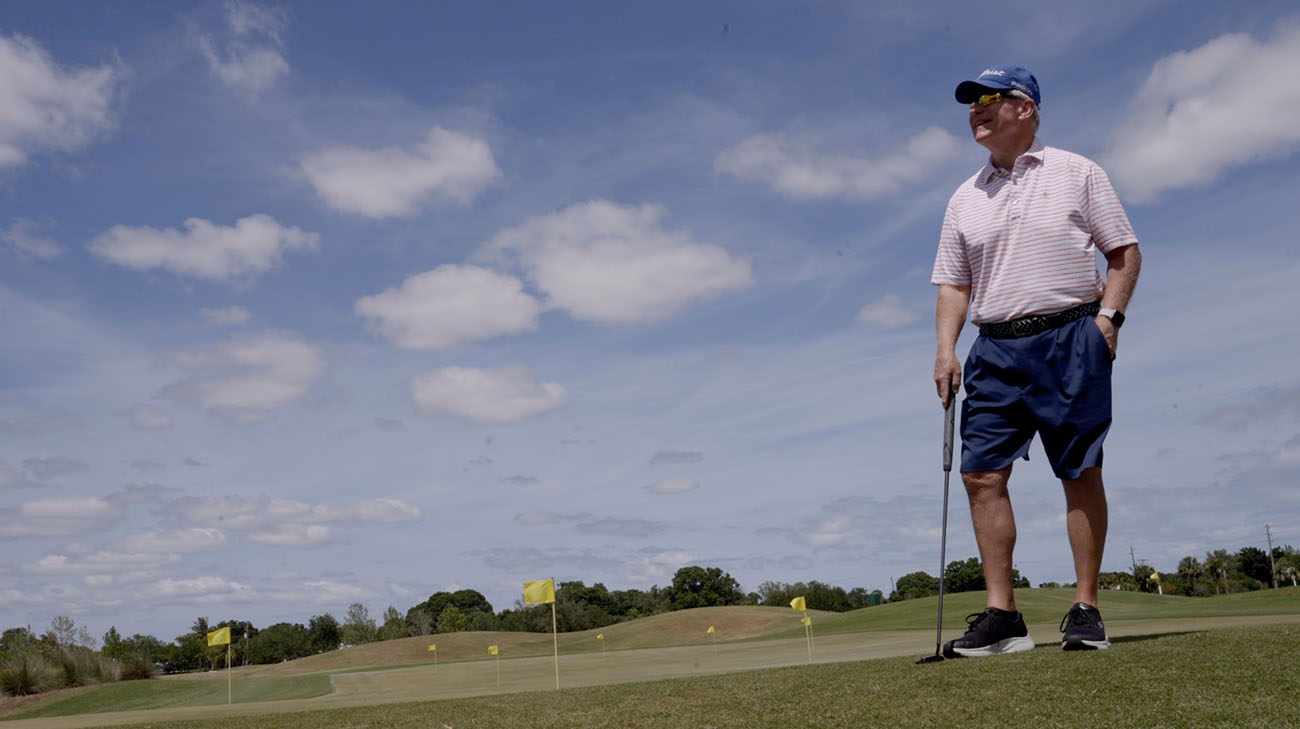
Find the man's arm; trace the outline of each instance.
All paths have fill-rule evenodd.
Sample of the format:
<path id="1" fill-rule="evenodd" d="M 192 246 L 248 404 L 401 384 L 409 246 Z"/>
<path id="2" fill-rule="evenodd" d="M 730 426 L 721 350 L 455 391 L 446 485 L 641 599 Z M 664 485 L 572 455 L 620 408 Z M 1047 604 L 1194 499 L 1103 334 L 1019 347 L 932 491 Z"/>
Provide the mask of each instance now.
<path id="1" fill-rule="evenodd" d="M 1122 312 L 1126 310 L 1140 274 L 1142 258 L 1137 243 L 1116 249 L 1106 255 L 1108 266 L 1106 284 L 1101 306 L 1118 310 Z M 1107 339 L 1113 359 L 1117 351 L 1117 330 L 1110 318 L 1098 316 L 1095 321 Z"/>
<path id="2" fill-rule="evenodd" d="M 947 407 L 950 396 L 954 395 L 961 384 L 961 366 L 955 351 L 956 344 L 967 315 L 971 290 L 970 285 L 939 284 L 936 311 L 936 325 L 937 343 L 934 376 L 937 392 L 943 406 Z"/>

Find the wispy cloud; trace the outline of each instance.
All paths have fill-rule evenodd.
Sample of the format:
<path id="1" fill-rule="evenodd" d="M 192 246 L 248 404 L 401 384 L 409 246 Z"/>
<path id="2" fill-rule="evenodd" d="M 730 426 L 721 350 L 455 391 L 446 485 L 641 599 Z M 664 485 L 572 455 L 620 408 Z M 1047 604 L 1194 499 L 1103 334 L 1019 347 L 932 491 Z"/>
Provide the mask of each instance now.
<path id="1" fill-rule="evenodd" d="M 555 382 L 539 382 L 525 366 L 508 366 L 494 369 L 483 369 L 463 367 L 448 367 L 416 376 L 410 383 L 411 398 L 425 414 L 447 414 L 481 422 L 505 424 L 517 423 L 565 405 L 569 399 L 567 389 Z"/>
<path id="2" fill-rule="evenodd" d="M 288 15 L 282 8 L 264 6 L 239 0 L 230 0 L 225 7 L 225 32 L 217 34 L 197 34 L 194 42 L 207 61 L 212 72 L 226 86 L 255 97 L 273 85 L 291 69 L 283 53 L 284 48 L 281 33 L 288 20 Z"/>
<path id="3" fill-rule="evenodd" d="M 237 424 L 261 422 L 271 418 L 270 411 L 302 398 L 315 382 L 324 376 L 326 368 L 325 360 L 317 348 L 296 335 L 282 332 L 263 332 L 257 334 L 241 335 L 201 349 L 172 352 L 171 360 L 181 368 L 204 373 L 195 378 L 175 383 L 164 388 L 163 394 L 180 400 L 193 402 L 206 411 Z"/>
<path id="4" fill-rule="evenodd" d="M 130 411 L 130 419 L 132 427 L 141 430 L 154 430 L 170 428 L 173 424 L 173 420 L 170 414 L 152 405 L 144 403 L 136 403 Z"/>
<path id="5" fill-rule="evenodd" d="M 238 326 L 247 323 L 251 318 L 250 312 L 245 308 L 238 306 L 231 306 L 222 308 L 201 308 L 199 313 L 202 318 L 209 323 L 219 326 Z"/>
<path id="6" fill-rule="evenodd" d="M 899 328 L 916 322 L 920 317 L 919 313 L 908 308 L 899 296 L 889 293 L 878 300 L 865 306 L 857 313 L 856 320 L 860 323 L 867 324 L 882 328 Z"/>
<path id="7" fill-rule="evenodd" d="M 644 488 L 649 492 L 659 494 L 678 494 L 700 489 L 699 483 L 694 479 L 683 477 L 677 477 L 660 480 Z"/>
<path id="8" fill-rule="evenodd" d="M 54 240 L 37 234 L 38 224 L 22 217 L 14 220 L 8 228 L 0 231 L 0 239 L 6 242 L 21 256 L 46 260 L 50 260 L 60 257 L 63 253 L 63 247 Z"/>

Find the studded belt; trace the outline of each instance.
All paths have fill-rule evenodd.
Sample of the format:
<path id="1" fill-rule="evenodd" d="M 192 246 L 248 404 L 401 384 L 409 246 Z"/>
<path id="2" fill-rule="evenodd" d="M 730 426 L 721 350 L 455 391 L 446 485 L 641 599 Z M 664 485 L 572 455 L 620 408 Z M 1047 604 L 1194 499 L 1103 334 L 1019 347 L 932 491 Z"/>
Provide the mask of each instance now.
<path id="1" fill-rule="evenodd" d="M 1054 329 L 1081 318 L 1089 316 L 1096 316 L 1100 308 L 1100 301 L 1095 301 L 1051 314 L 1028 316 L 1005 322 L 979 325 L 980 335 L 992 338 L 1016 338 L 1030 336 Z"/>

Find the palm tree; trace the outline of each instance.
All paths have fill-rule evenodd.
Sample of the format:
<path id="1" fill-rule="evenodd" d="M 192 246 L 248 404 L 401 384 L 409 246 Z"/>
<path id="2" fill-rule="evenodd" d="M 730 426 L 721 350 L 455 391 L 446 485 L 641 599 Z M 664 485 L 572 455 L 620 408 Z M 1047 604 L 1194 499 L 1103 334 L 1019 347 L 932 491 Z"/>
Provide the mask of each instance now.
<path id="1" fill-rule="evenodd" d="M 1194 557 L 1190 556 L 1186 556 L 1178 563 L 1178 572 L 1187 582 L 1186 594 L 1190 595 L 1194 593 L 1194 579 L 1202 572 L 1202 564 Z"/>
<path id="2" fill-rule="evenodd" d="M 1227 589 L 1227 581 L 1226 577 L 1227 559 L 1222 550 L 1218 550 L 1212 553 L 1207 552 L 1206 559 L 1204 563 L 1204 569 L 1207 574 L 1213 580 L 1215 585 L 1216 595 L 1220 594 L 1219 589 L 1219 579 L 1222 579 L 1225 592 Z"/>

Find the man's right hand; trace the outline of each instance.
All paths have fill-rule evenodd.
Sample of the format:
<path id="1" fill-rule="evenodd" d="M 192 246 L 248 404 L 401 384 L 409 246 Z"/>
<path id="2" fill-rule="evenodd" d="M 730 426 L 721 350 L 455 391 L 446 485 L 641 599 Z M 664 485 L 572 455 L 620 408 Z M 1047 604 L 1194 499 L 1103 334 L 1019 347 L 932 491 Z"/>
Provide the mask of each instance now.
<path id="1" fill-rule="evenodd" d="M 941 352 L 936 357 L 934 372 L 934 379 L 938 396 L 941 402 L 942 407 L 947 408 L 951 396 L 955 395 L 961 384 L 961 365 L 954 352 Z"/>

